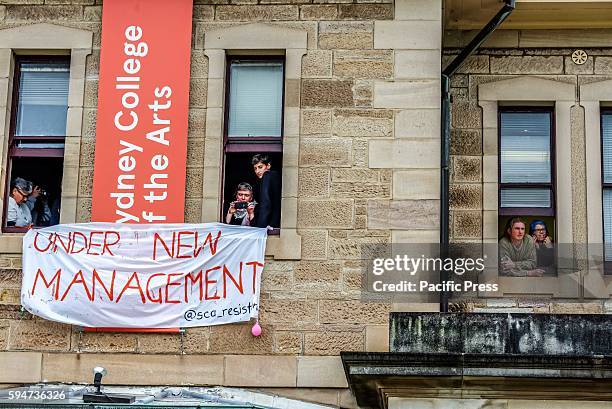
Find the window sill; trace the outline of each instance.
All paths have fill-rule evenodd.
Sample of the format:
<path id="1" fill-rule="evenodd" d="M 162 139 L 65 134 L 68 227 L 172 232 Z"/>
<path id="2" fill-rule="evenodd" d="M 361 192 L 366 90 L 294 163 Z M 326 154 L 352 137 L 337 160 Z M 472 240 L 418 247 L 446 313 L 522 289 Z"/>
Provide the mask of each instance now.
<path id="1" fill-rule="evenodd" d="M 276 260 L 297 260 L 301 259 L 301 236 L 297 234 L 296 229 L 291 229 L 283 228 L 278 235 L 268 235 L 265 255 L 273 257 Z"/>
<path id="2" fill-rule="evenodd" d="M 22 239 L 26 232 L 20 233 L 14 232 L 16 233 L 10 232 L 12 233 L 2 233 L 0 236 L 0 253 L 21 254 L 22 252 L 23 243 Z"/>
<path id="3" fill-rule="evenodd" d="M 523 295 L 552 297 L 557 298 L 578 298 L 580 295 L 580 273 L 576 272 L 567 274 L 563 274 L 553 277 L 520 277 L 498 276 L 496 271 L 485 272 L 481 282 L 485 284 L 499 284 L 499 292 L 480 292 L 479 296 L 484 298 L 499 297 L 510 297 L 518 294 Z"/>
<path id="4" fill-rule="evenodd" d="M 280 228 L 272 228 L 274 229 L 269 229 L 267 233 L 269 237 L 270 236 L 280 236 L 280 232 L 281 232 Z"/>
<path id="5" fill-rule="evenodd" d="M 16 227 L 13 226 L 9 227 L 3 227 L 2 230 L 2 234 L 13 233 L 18 233 L 25 234 L 31 228 L 27 227 Z"/>

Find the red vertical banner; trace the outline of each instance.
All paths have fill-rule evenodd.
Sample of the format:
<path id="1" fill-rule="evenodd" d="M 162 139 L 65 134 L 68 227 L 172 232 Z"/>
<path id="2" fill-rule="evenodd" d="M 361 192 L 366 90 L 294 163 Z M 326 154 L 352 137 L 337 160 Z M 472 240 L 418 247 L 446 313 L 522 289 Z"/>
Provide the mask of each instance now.
<path id="1" fill-rule="evenodd" d="M 152 223 L 183 222 L 186 169 L 192 13 L 192 0 L 105 0 L 103 4 L 102 37 L 99 83 L 92 209 L 92 221 L 128 223 Z"/>

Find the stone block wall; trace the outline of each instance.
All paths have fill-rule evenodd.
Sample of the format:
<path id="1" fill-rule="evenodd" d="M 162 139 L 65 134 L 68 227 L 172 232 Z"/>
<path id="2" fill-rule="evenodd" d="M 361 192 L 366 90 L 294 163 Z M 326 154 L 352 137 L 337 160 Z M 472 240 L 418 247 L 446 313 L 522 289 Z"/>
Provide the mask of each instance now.
<path id="1" fill-rule="evenodd" d="M 598 30 L 579 32 L 572 30 L 498 30 L 462 67 L 451 79 L 452 109 L 451 140 L 450 234 L 452 242 L 485 242 L 491 233 L 484 230 L 494 222 L 486 218 L 497 212 L 497 191 L 490 191 L 488 182 L 497 182 L 497 143 L 491 147 L 491 139 L 483 134 L 485 114 L 478 100 L 479 85 L 530 76 L 559 84 L 572 84 L 576 90 L 575 100 L 571 105 L 568 124 L 571 136 L 571 162 L 556 165 L 571 168 L 571 180 L 556 181 L 571 186 L 572 242 L 583 245 L 587 243 L 587 215 L 588 203 L 586 189 L 585 130 L 585 114 L 579 91 L 580 85 L 612 79 L 612 71 L 608 65 L 612 55 L 612 50 L 605 48 L 609 43 L 610 30 Z M 579 298 L 550 300 L 545 297 L 526 296 L 522 298 L 463 300 L 454 305 L 457 310 L 480 312 L 487 311 L 531 312 L 540 313 L 612 313 L 611 301 Z M 466 32 L 450 31 L 445 34 L 446 47 L 443 53 L 443 66 L 452 60 L 471 35 Z M 573 62 L 571 56 L 576 49 L 583 49 L 589 55 L 586 64 L 578 65 Z M 542 95 L 546 94 L 546 89 L 541 89 Z M 543 97 L 540 102 L 551 98 Z"/>
<path id="2" fill-rule="evenodd" d="M 339 351 L 387 350 L 388 314 L 394 307 L 387 302 L 365 303 L 360 300 L 361 276 L 361 244 L 438 239 L 439 185 L 439 81 L 441 38 L 441 2 L 428 0 L 313 0 L 194 0 L 185 222 L 201 222 L 204 179 L 209 61 L 203 45 L 206 32 L 256 22 L 272 26 L 305 31 L 308 35 L 306 54 L 302 57 L 297 206 L 297 232 L 302 239 L 300 260 L 269 259 L 262 279 L 261 310 L 262 337 L 250 336 L 250 324 L 230 325 L 188 329 L 183 335 L 155 334 L 83 333 L 74 327 L 42 320 L 20 311 L 19 300 L 21 254 L 0 253 L 0 351 L 42 352 L 43 369 L 55 359 L 77 366 L 76 353 L 124 354 L 124 362 L 137 362 L 139 354 L 177 355 L 219 355 L 226 375 L 219 383 L 232 384 L 228 357 L 234 357 L 244 364 L 253 355 L 270 355 L 280 360 L 263 360 L 262 367 L 273 367 L 287 357 L 289 380 L 254 386 L 271 387 L 347 387 L 341 371 L 333 383 L 319 379 L 316 371 L 306 371 L 316 362 L 321 371 L 341 369 Z M 93 31 L 93 53 L 87 58 L 85 96 L 78 189 L 77 222 L 90 222 L 100 52 L 102 0 L 0 0 L 0 29 L 43 22 Z M 120 365 L 121 359 L 110 358 L 109 365 Z M 78 380 L 81 369 L 75 369 L 72 380 Z"/>

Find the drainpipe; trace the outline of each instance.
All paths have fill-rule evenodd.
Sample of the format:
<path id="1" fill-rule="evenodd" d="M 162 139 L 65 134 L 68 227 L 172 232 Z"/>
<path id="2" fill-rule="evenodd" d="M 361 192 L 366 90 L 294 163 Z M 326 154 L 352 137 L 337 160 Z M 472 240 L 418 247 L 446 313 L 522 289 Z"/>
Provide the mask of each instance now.
<path id="1" fill-rule="evenodd" d="M 450 110 L 451 106 L 450 83 L 450 78 L 461 66 L 465 61 L 509 16 L 515 8 L 515 0 L 504 0 L 504 5 L 496 15 L 481 30 L 449 65 L 442 71 L 441 78 L 441 169 L 440 238 L 440 256 L 444 259 L 449 255 L 449 172 L 450 150 Z M 440 291 L 440 312 L 448 312 L 449 291 Z M 441 270 L 440 275 L 441 282 L 448 281 L 448 273 Z"/>

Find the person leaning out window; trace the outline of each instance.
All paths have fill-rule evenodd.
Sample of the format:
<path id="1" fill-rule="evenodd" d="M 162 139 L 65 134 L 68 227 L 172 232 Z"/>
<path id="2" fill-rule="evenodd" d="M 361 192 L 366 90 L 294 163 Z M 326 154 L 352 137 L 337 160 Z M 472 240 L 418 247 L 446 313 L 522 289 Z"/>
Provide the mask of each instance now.
<path id="1" fill-rule="evenodd" d="M 544 221 L 540 220 L 534 220 L 530 225 L 530 234 L 534 242 L 536 250 L 537 267 L 539 267 L 547 269 L 553 267 L 555 262 L 555 249 L 552 240 L 548 234 L 548 230 Z"/>
<path id="2" fill-rule="evenodd" d="M 537 268 L 537 263 L 536 248 L 532 238 L 525 234 L 526 224 L 522 219 L 515 217 L 508 220 L 504 234 L 499 243 L 499 263 L 502 275 L 522 277 L 542 277 L 545 270 Z"/>
<path id="3" fill-rule="evenodd" d="M 32 210 L 41 189 L 37 186 L 33 187 L 31 182 L 17 176 L 11 183 L 10 188 L 10 194 L 8 200 L 7 219 L 7 227 L 32 227 Z"/>
<path id="4" fill-rule="evenodd" d="M 238 184 L 235 195 L 235 201 L 231 201 L 225 220 L 227 224 L 247 226 L 250 226 L 254 218 L 256 202 L 253 201 L 253 188 L 249 183 L 243 182 Z"/>

